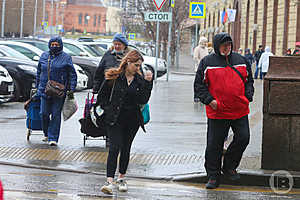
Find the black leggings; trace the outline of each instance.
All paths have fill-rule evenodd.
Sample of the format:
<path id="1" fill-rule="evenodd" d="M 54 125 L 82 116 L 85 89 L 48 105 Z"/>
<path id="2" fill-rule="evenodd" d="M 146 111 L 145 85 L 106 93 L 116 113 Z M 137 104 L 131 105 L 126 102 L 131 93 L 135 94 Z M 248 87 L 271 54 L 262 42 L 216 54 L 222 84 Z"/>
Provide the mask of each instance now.
<path id="1" fill-rule="evenodd" d="M 131 146 L 135 136 L 139 128 L 139 126 L 137 122 L 132 123 L 131 119 L 129 118 L 125 119 L 123 118 L 118 120 L 118 121 L 115 125 L 107 127 L 109 140 L 110 141 L 109 152 L 107 160 L 107 177 L 111 177 L 114 178 L 115 173 L 117 166 L 117 159 L 120 152 L 119 169 L 119 173 L 122 174 L 126 174 L 127 168 L 129 163 L 130 153 Z"/>

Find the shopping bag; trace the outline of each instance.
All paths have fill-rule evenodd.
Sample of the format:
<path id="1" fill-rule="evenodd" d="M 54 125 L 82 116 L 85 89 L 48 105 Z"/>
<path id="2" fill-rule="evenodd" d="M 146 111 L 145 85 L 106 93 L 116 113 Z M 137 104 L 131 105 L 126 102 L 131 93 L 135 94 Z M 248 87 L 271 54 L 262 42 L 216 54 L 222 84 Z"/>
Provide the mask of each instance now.
<path id="1" fill-rule="evenodd" d="M 72 98 L 67 96 L 65 102 L 64 101 L 63 112 L 63 117 L 64 121 L 65 121 L 71 118 L 71 116 L 73 116 L 78 109 L 78 106 L 76 101 L 75 98 Z"/>
<path id="2" fill-rule="evenodd" d="M 148 103 L 142 106 L 141 107 L 141 111 L 143 116 L 144 122 L 144 124 L 147 124 L 150 120 L 150 113 L 149 104 Z"/>

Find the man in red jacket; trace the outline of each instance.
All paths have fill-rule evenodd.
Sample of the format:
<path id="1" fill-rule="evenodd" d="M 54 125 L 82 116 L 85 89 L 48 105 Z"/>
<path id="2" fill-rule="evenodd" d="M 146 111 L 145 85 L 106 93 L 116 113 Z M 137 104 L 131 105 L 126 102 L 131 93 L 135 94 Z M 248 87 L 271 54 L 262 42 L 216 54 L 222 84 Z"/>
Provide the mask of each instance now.
<path id="1" fill-rule="evenodd" d="M 214 49 L 215 53 L 209 55 L 202 59 L 197 71 L 194 83 L 194 92 L 206 106 L 206 112 L 208 120 L 207 137 L 207 145 L 205 155 L 205 167 L 209 180 L 205 187 L 208 189 L 218 188 L 220 181 L 221 170 L 225 176 L 232 180 L 238 180 L 240 177 L 236 170 L 240 163 L 243 154 L 249 142 L 250 134 L 248 117 L 249 111 L 249 102 L 252 101 L 254 92 L 253 79 L 250 65 L 245 57 L 232 51 L 233 46 L 232 39 L 228 33 L 220 33 L 214 36 Z M 234 137 L 224 156 L 223 167 L 222 164 L 222 154 L 224 141 L 228 134 L 230 127 L 234 133 Z"/>

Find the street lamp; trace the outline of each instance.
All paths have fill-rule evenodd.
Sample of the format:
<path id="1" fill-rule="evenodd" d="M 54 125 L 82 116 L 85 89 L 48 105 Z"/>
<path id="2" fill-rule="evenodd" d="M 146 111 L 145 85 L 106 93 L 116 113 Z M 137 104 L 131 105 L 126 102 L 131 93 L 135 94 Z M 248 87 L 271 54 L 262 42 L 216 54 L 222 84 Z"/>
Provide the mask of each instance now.
<path id="1" fill-rule="evenodd" d="M 88 24 L 90 17 L 89 15 L 86 15 L 85 18 L 87 22 L 87 23 L 84 24 L 87 25 L 88 28 Z M 88 33 L 87 32 L 87 28 L 85 28 L 84 34 Z"/>

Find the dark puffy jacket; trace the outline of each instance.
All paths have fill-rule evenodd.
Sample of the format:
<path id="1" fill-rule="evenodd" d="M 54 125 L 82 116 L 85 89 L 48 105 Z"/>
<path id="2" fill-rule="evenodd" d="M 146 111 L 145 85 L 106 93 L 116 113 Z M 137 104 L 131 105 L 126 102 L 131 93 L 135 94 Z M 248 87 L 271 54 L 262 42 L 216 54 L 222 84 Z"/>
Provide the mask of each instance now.
<path id="1" fill-rule="evenodd" d="M 237 119 L 249 114 L 249 104 L 252 100 L 254 92 L 252 72 L 251 71 L 251 67 L 246 58 L 237 53 L 232 52 L 227 58 L 219 53 L 219 46 L 226 41 L 232 41 L 231 37 L 226 33 L 219 33 L 214 38 L 214 47 L 215 53 L 208 55 L 201 61 L 197 71 L 194 83 L 194 91 L 196 96 L 200 98 L 200 101 L 206 104 L 206 111 L 208 118 L 215 119 Z M 217 110 L 213 110 L 209 105 L 213 100 L 216 100 L 218 105 Z M 242 74 L 243 81 L 236 71 L 233 70 L 230 66 L 234 67 Z"/>
<path id="2" fill-rule="evenodd" d="M 114 125 L 117 121 L 121 110 L 124 105 L 125 95 L 127 94 L 128 86 L 126 78 L 123 72 L 116 80 L 105 81 L 104 84 L 97 97 L 97 104 L 101 106 L 101 107 L 105 112 L 105 122 L 110 125 Z M 135 105 L 136 103 L 136 115 L 138 119 L 140 125 L 144 130 L 144 124 L 143 117 L 139 105 L 147 103 L 150 97 L 153 84 L 152 81 L 148 81 L 144 79 L 141 75 L 135 73 L 135 78 L 137 83 L 136 92 Z"/>
<path id="3" fill-rule="evenodd" d="M 66 86 L 66 90 L 74 91 L 76 87 L 77 83 L 77 75 L 73 65 L 71 56 L 70 56 L 64 52 L 63 51 L 63 45 L 62 41 L 60 37 L 56 37 L 49 40 L 49 47 L 50 49 L 50 44 L 55 41 L 59 43 L 60 45 L 61 50 L 56 54 L 51 54 L 50 51 L 44 52 L 41 56 L 38 64 L 36 80 L 36 86 L 38 89 L 37 95 L 41 96 L 46 97 L 45 92 L 45 88 L 48 81 L 48 59 L 50 55 L 50 79 L 56 81 L 65 85 Z"/>
<path id="4" fill-rule="evenodd" d="M 97 69 L 94 76 L 93 89 L 93 91 L 97 93 L 99 90 L 100 86 L 104 80 L 104 76 L 105 70 L 110 69 L 108 68 L 116 68 L 120 66 L 121 60 L 131 49 L 127 47 L 126 48 L 123 54 L 118 54 L 114 51 L 112 50 L 108 50 L 104 55 L 101 60 Z"/>

